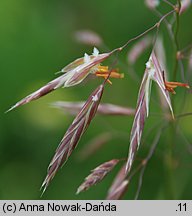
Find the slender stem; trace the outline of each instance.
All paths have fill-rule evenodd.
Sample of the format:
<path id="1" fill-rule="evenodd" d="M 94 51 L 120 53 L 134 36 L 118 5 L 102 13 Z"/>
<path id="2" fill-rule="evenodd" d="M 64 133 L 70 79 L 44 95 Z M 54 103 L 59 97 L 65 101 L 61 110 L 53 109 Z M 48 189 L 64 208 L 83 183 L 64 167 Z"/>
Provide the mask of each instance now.
<path id="1" fill-rule="evenodd" d="M 142 185 L 143 181 L 144 171 L 145 173 L 146 166 L 143 166 L 140 173 L 139 181 L 137 191 L 134 199 L 137 200 L 138 200 Z"/>
<path id="2" fill-rule="evenodd" d="M 135 37 L 130 39 L 131 40 L 129 40 L 121 47 L 118 49 L 122 49 L 120 51 L 125 48 L 128 44 L 142 37 L 154 29 L 157 28 L 158 23 L 157 23 L 142 33 Z"/>
<path id="3" fill-rule="evenodd" d="M 183 63 L 181 59 L 178 60 L 179 64 L 181 73 L 182 81 L 185 82 L 186 82 L 185 73 L 184 67 Z"/>
<path id="4" fill-rule="evenodd" d="M 175 10 L 176 12 L 176 26 L 174 34 L 175 42 L 175 64 L 173 72 L 173 80 L 176 80 L 177 75 L 178 65 L 177 53 L 179 50 L 178 34 L 179 30 L 180 19 L 179 18 L 179 14 L 181 6 L 181 4 L 180 0 L 178 0 L 178 7 L 177 5 Z"/>
<path id="5" fill-rule="evenodd" d="M 172 26 L 165 17 L 164 22 L 165 24 L 169 35 L 172 42 L 174 39 L 174 34 L 172 30 Z M 154 13 L 160 18 L 164 16 L 158 11 L 159 10 L 154 9 Z"/>
<path id="6" fill-rule="evenodd" d="M 115 51 L 121 51 L 128 46 L 128 44 L 142 37 L 151 31 L 156 28 L 159 29 L 159 28 L 161 24 L 164 20 L 165 19 L 170 15 L 175 12 L 175 9 L 168 12 L 168 13 L 161 17 L 161 19 L 151 27 L 149 28 L 145 31 L 133 38 L 132 38 L 129 40 L 122 46 L 114 50 L 113 49 L 113 53 Z"/>
<path id="7" fill-rule="evenodd" d="M 165 154 L 164 162 L 165 164 L 165 168 L 166 182 L 165 180 L 166 188 L 166 199 L 174 199 L 175 196 L 174 191 L 173 182 L 174 184 L 173 169 L 173 147 L 175 143 L 175 132 L 176 128 L 174 123 L 172 122 L 171 121 L 171 125 L 169 134 L 167 142 L 166 141 L 167 150 Z"/>
<path id="8" fill-rule="evenodd" d="M 177 119 L 185 117 L 192 116 L 192 112 L 188 112 L 190 113 L 179 114 L 181 115 L 176 116 L 176 120 Z"/>
<path id="9" fill-rule="evenodd" d="M 175 144 L 176 138 L 176 127 L 175 122 L 171 122 L 171 132 L 170 130 L 171 138 L 172 141 L 167 142 L 169 143 L 167 154 L 165 160 L 166 165 L 167 169 L 168 178 L 167 185 L 169 187 L 167 187 L 169 194 L 169 199 L 174 199 L 173 182 L 173 145 Z M 175 63 L 173 71 L 173 81 L 175 81 L 177 77 L 178 65 L 179 65 L 178 62 L 177 54 L 179 50 L 178 34 L 179 30 L 179 14 L 181 6 L 181 4 L 180 0 L 177 0 L 177 6 L 175 6 L 176 16 L 176 26 L 174 34 L 175 50 Z M 172 106 L 174 111 L 175 104 L 175 101 L 173 97 L 172 102 Z"/>
<path id="10" fill-rule="evenodd" d="M 160 136 L 162 132 L 162 128 L 161 128 L 156 135 L 150 149 L 148 154 L 146 158 L 142 161 L 141 166 L 142 164 L 141 168 L 142 168 L 140 173 L 138 186 L 137 191 L 135 196 L 135 200 L 137 200 L 139 196 L 141 190 L 143 179 L 144 173 L 147 165 L 149 161 L 153 155 L 154 153 L 160 138 Z"/>
<path id="11" fill-rule="evenodd" d="M 192 48 L 192 44 L 190 44 L 188 45 L 179 51 L 181 52 L 182 52 L 182 53 L 187 51 L 188 50 Z"/>
<path id="12" fill-rule="evenodd" d="M 116 54 L 118 57 L 118 53 L 128 46 L 129 44 L 130 43 L 142 37 L 154 29 L 157 28 L 157 30 L 153 44 L 154 43 L 155 46 L 155 44 L 158 34 L 159 29 L 162 22 L 170 15 L 175 12 L 175 8 L 174 10 L 170 11 L 166 14 L 160 18 L 160 20 L 151 27 L 145 31 L 133 38 L 132 38 L 129 40 L 122 46 L 111 51 L 111 54 L 117 52 L 117 54 Z M 109 78 L 112 71 L 112 69 L 109 71 L 108 77 L 104 80 L 103 84 L 104 86 Z M 117 57 L 116 57 L 113 64 L 112 63 L 111 69 L 115 64 L 116 66 L 117 60 L 118 62 Z M 154 47 L 153 45 L 153 50 L 154 48 Z"/>

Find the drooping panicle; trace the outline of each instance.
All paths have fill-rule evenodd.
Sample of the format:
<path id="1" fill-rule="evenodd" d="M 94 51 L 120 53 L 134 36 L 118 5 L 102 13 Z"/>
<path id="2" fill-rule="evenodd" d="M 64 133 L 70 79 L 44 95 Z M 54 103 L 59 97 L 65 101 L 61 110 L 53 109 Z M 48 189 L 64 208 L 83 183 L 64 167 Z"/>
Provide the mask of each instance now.
<path id="1" fill-rule="evenodd" d="M 84 133 L 88 127 L 90 123 L 94 117 L 101 99 L 104 88 L 104 86 L 100 85 L 90 96 L 68 129 L 56 150 L 55 154 L 49 165 L 46 178 L 45 179 L 42 185 L 44 192 L 60 167 L 66 162 L 73 151 L 77 145 L 81 137 Z"/>
<path id="2" fill-rule="evenodd" d="M 92 186 L 95 185 L 101 181 L 116 165 L 119 161 L 120 160 L 114 159 L 112 160 L 111 160 L 102 164 L 94 169 L 90 175 L 86 177 L 84 182 L 81 184 L 77 190 L 77 194 L 88 189 Z"/>

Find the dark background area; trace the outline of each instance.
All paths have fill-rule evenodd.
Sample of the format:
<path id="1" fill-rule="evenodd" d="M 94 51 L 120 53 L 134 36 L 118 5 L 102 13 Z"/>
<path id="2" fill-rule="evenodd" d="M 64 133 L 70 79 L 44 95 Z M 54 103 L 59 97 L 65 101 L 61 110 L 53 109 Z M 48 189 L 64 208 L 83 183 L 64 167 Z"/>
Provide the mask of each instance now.
<path id="1" fill-rule="evenodd" d="M 56 77 L 55 73 L 72 61 L 79 57 L 83 56 L 85 52 L 91 53 L 93 47 L 87 46 L 77 43 L 74 39 L 74 32 L 83 29 L 91 29 L 100 35 L 109 49 L 113 49 L 122 45 L 129 39 L 141 33 L 153 25 L 159 18 L 145 6 L 143 0 L 118 0 L 106 1 L 100 0 L 94 1 L 80 0 L 61 1 L 35 0 L 31 1 L 21 0 L 0 0 L 0 69 L 1 73 L 0 84 L 1 105 L 0 110 L 0 199 L 40 199 L 40 187 L 46 174 L 47 167 L 63 135 L 73 120 L 73 116 L 65 115 L 59 110 L 50 107 L 50 103 L 60 100 L 71 101 L 85 100 L 102 80 L 96 79 L 71 88 L 60 89 L 40 99 L 7 114 L 3 114 L 11 105 Z M 42 199 L 104 199 L 108 189 L 116 173 L 121 166 L 119 165 L 98 185 L 79 195 L 75 194 L 77 188 L 92 169 L 104 162 L 114 158 L 127 158 L 130 132 L 133 117 L 120 117 L 96 116 L 90 127 L 65 165 L 57 174 L 44 195 Z M 166 159 L 169 145 L 172 141 L 170 128 L 166 129 L 162 135 L 155 153 L 147 166 L 139 199 L 192 199 L 191 185 L 192 179 L 192 155 L 188 149 L 192 139 L 191 126 L 191 116 L 180 119 L 178 123 L 184 136 L 178 135 L 174 142 L 173 153 L 174 168 L 171 173 L 167 170 Z M 103 96 L 102 101 L 131 107 L 135 107 L 139 88 L 139 84 L 130 77 L 126 69 L 126 54 L 129 48 L 119 55 L 119 62 L 117 66 L 125 75 L 124 80 L 113 80 L 113 86 L 107 85 Z M 120 135 L 110 141 L 91 157 L 83 161 L 79 156 L 80 151 L 93 138 L 104 132 L 115 132 Z M 151 115 L 147 121 L 143 136 L 144 142 L 139 151 L 138 158 L 144 158 L 147 154 L 158 127 L 151 132 L 147 133 L 156 123 L 162 120 L 161 116 Z M 184 47 L 192 41 L 192 31 L 191 27 L 192 15 L 191 7 L 181 18 L 179 34 L 180 47 Z M 192 108 L 191 94 L 186 94 L 186 89 L 178 89 L 175 96 L 176 114 L 180 113 L 179 107 L 183 106 L 182 113 L 191 112 Z M 166 29 L 163 25 L 159 30 L 164 39 L 167 56 L 167 65 L 171 75 L 174 63 L 173 53 L 173 47 L 167 36 Z M 142 56 L 135 67 L 138 75 L 141 80 L 150 51 L 149 49 Z M 133 199 L 138 185 L 138 175 L 135 175 L 130 184 L 125 199 Z M 154 84 L 150 109 L 150 113 L 161 113 Z M 159 9 L 163 14 L 172 9 L 162 3 Z M 185 94 L 185 107 L 182 103 Z M 107 50 L 101 48 L 101 53 Z M 178 81 L 182 81 L 178 75 Z"/>

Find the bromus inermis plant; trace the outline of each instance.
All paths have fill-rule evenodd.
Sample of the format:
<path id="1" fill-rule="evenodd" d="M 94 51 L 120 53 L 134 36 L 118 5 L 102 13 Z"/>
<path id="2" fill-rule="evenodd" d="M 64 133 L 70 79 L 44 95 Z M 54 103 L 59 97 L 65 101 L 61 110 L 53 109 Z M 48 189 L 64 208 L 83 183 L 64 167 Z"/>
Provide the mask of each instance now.
<path id="1" fill-rule="evenodd" d="M 128 189 L 129 182 L 136 173 L 140 172 L 138 189 L 135 198 L 138 199 L 145 169 L 155 150 L 158 142 L 165 128 L 174 126 L 176 128 L 177 119 L 192 114 L 190 113 L 180 113 L 174 116 L 174 99 L 169 95 L 176 93 L 174 88 L 179 87 L 190 88 L 188 78 L 181 82 L 177 78 L 179 64 L 181 67 L 181 77 L 185 77 L 185 73 L 182 60 L 189 59 L 188 67 L 190 71 L 192 67 L 191 55 L 192 51 L 190 44 L 187 48 L 179 49 L 178 33 L 180 16 L 189 8 L 192 2 L 185 0 L 181 1 L 179 0 L 174 4 L 166 0 L 161 1 L 157 0 L 145 0 L 146 6 L 160 16 L 159 21 L 148 29 L 137 36 L 127 41 L 124 45 L 107 52 L 100 54 L 97 48 L 93 47 L 93 53 L 89 55 L 85 53 L 84 57 L 78 58 L 63 68 L 60 72 L 62 75 L 48 83 L 33 93 L 18 102 L 7 111 L 10 111 L 20 106 L 40 98 L 61 87 L 69 87 L 77 85 L 83 82 L 84 79 L 89 80 L 90 75 L 102 79 L 102 83 L 92 92 L 87 100 L 75 102 L 59 101 L 53 103 L 52 106 L 63 110 L 75 116 L 74 120 L 65 133 L 48 167 L 47 174 L 42 185 L 43 194 L 58 171 L 67 161 L 92 121 L 96 114 L 116 116 L 134 116 L 132 127 L 130 131 L 128 158 L 112 159 L 96 167 L 80 186 L 76 192 L 79 193 L 88 189 L 103 180 L 106 175 L 119 163 L 124 162 L 108 191 L 107 199 L 120 199 Z M 136 108 L 126 107 L 109 103 L 101 103 L 102 96 L 107 85 L 112 88 L 112 83 L 111 79 L 116 79 L 120 82 L 124 75 L 117 67 L 117 54 L 120 55 L 122 51 L 126 49 L 130 43 L 138 40 L 130 50 L 127 55 L 128 64 L 127 67 L 134 73 L 138 58 L 142 55 L 145 50 L 150 50 L 150 55 L 146 64 L 144 62 L 145 68 L 138 92 L 137 103 Z M 161 102 L 158 105 L 162 107 L 163 117 L 163 122 L 155 137 L 148 154 L 135 169 L 132 169 L 142 140 L 142 136 L 147 118 L 150 114 L 149 109 L 151 92 L 154 91 L 153 82 L 158 89 Z M 165 57 L 159 49 L 164 49 L 163 44 L 161 46 L 160 27 L 164 23 L 176 50 L 176 53 L 174 61 L 175 67 L 173 71 L 169 73 L 166 68 Z M 86 30 L 84 31 L 78 31 L 75 36 L 79 43 L 101 46 L 104 43 L 102 38 L 97 34 L 91 31 Z M 109 141 L 112 136 L 110 133 L 104 133 L 94 139 L 87 153 L 92 156 L 104 143 Z M 156 8 L 161 4 L 166 4 L 171 10 L 163 15 Z M 113 59 L 112 63 L 108 66 L 104 65 L 104 61 L 108 59 Z M 173 77 L 173 81 L 168 81 L 169 77 Z M 150 33 L 156 29 L 155 33 Z M 126 90 L 129 91 L 129 85 Z M 190 74 L 186 77 L 190 78 Z"/>

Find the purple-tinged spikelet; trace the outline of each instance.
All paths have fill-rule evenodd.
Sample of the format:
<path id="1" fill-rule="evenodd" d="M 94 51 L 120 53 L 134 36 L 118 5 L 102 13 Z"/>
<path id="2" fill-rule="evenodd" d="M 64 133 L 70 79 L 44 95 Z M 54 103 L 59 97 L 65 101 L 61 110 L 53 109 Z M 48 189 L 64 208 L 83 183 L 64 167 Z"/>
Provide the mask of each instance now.
<path id="1" fill-rule="evenodd" d="M 8 112 L 22 105 L 26 104 L 43 96 L 55 90 L 60 87 L 70 87 L 78 84 L 82 82 L 90 73 L 94 73 L 95 72 L 100 71 L 100 63 L 110 56 L 114 51 L 107 53 L 99 54 L 99 52 L 95 47 L 93 53 L 93 54 L 89 56 L 90 55 L 85 54 L 85 56 L 76 60 L 65 67 L 60 71 L 65 74 L 55 79 L 44 86 L 38 90 L 21 100 L 13 106 L 6 112 Z"/>
<path id="2" fill-rule="evenodd" d="M 48 168 L 47 175 L 42 185 L 43 189 L 44 188 L 43 192 L 44 192 L 60 167 L 65 163 L 77 145 L 82 135 L 83 135 L 90 123 L 94 117 L 101 99 L 104 87 L 103 85 L 100 85 L 90 96 L 68 129 L 60 143 L 51 162 L 50 163 Z"/>
<path id="3" fill-rule="evenodd" d="M 121 199 L 121 198 L 127 189 L 127 187 L 129 182 L 130 181 L 126 180 L 127 176 L 125 169 L 126 171 L 126 164 L 124 164 L 118 173 L 113 182 L 110 188 L 109 189 L 106 199 L 109 200 L 116 200 Z"/>
<path id="4" fill-rule="evenodd" d="M 81 184 L 77 190 L 77 194 L 88 189 L 92 186 L 95 185 L 103 179 L 116 165 L 119 161 L 120 160 L 114 159 L 112 160 L 111 160 L 102 164 L 94 169 L 90 175 L 86 177 L 84 182 Z"/>
<path id="5" fill-rule="evenodd" d="M 117 188 L 112 192 L 114 193 L 109 194 L 107 198 L 105 199 L 110 200 L 120 200 L 125 193 L 127 189 L 129 182 L 128 180 L 125 180 L 119 184 Z"/>
<path id="6" fill-rule="evenodd" d="M 127 166 L 126 168 L 127 172 L 130 171 L 134 158 L 135 155 L 139 147 L 144 126 L 146 117 L 148 117 L 149 111 L 149 106 L 150 96 L 152 81 L 156 82 L 162 94 L 170 109 L 173 118 L 174 120 L 174 116 L 170 98 L 169 93 L 169 92 L 174 93 L 174 89 L 178 86 L 189 88 L 189 85 L 187 84 L 176 82 L 167 82 L 165 79 L 163 71 L 160 66 L 159 62 L 154 52 L 153 51 L 148 61 L 146 64 L 146 68 L 140 88 L 140 89 L 137 102 L 137 106 L 133 124 L 131 132 L 130 141 L 129 153 L 128 157 Z"/>
<path id="7" fill-rule="evenodd" d="M 149 111 L 149 106 L 150 96 L 151 90 L 152 80 L 156 82 L 158 85 L 164 97 L 170 108 L 173 117 L 173 111 L 168 91 L 166 89 L 165 83 L 163 77 L 163 72 L 156 57 L 154 52 L 153 51 L 148 61 L 146 64 L 146 69 L 143 77 L 138 96 L 137 105 L 136 111 L 133 124 L 131 131 L 129 152 L 126 170 L 130 171 L 134 158 L 135 154 L 137 151 L 139 147 L 144 126 L 146 117 L 148 117 Z"/>
<path id="8" fill-rule="evenodd" d="M 134 115 L 135 111 L 133 108 L 119 106 L 119 105 L 105 103 L 103 104 L 101 103 L 98 108 L 97 114 L 106 115 L 125 115 L 129 116 Z M 54 103 L 53 102 L 53 107 L 59 108 L 63 110 L 69 112 L 67 113 L 73 114 L 73 115 L 78 113 L 82 106 L 83 106 L 84 102 L 71 102 L 63 101 L 59 101 Z"/>

